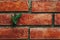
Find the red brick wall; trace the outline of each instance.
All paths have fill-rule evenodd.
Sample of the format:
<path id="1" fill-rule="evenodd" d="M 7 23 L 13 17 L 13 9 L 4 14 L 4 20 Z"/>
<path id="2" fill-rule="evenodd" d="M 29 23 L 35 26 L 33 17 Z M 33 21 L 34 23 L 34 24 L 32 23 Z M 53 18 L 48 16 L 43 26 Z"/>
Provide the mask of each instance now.
<path id="1" fill-rule="evenodd" d="M 58 0 L 0 0 L 0 40 L 44 40 L 42 39 L 47 40 L 51 40 L 49 39 L 53 40 L 56 39 L 60 39 L 60 1 Z M 22 15 L 19 19 L 15 27 L 11 26 L 14 25 L 11 23 L 13 23 L 11 18 L 13 17 L 11 16 L 16 16 L 13 14 L 17 14 L 16 15 L 20 13 L 21 11 Z"/>

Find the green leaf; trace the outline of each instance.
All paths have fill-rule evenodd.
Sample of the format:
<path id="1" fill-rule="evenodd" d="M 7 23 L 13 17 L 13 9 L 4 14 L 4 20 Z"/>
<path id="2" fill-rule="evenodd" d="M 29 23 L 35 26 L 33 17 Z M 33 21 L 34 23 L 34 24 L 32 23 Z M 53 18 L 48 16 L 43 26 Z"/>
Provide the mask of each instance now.
<path id="1" fill-rule="evenodd" d="M 15 24 L 17 24 L 18 20 L 22 15 L 22 13 L 19 14 L 15 16 L 12 16 L 12 22 Z"/>
<path id="2" fill-rule="evenodd" d="M 12 16 L 12 21 L 15 25 L 17 23 L 17 19 L 16 21 L 14 16 Z"/>
<path id="3" fill-rule="evenodd" d="M 22 15 L 22 13 L 21 13 L 17 15 L 16 15 L 15 19 L 18 20 Z"/>

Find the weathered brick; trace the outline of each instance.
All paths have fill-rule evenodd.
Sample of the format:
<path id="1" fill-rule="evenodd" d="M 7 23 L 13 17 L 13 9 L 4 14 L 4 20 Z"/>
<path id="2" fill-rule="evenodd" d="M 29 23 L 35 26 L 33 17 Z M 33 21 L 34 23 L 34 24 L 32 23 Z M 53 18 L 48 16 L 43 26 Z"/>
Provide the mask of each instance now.
<path id="1" fill-rule="evenodd" d="M 60 14 L 55 14 L 55 25 L 60 25 Z"/>
<path id="2" fill-rule="evenodd" d="M 56 4 L 56 12 L 60 12 L 60 2 L 59 0 Z"/>
<path id="3" fill-rule="evenodd" d="M 16 28 L 5 27 L 7 28 L 3 27 L 1 28 L 0 29 L 0 39 L 22 39 L 20 38 L 27 39 L 28 37 L 28 28 L 27 27 L 25 28 L 21 27 L 23 28 L 18 27 Z"/>
<path id="4" fill-rule="evenodd" d="M 22 14 L 21 18 L 18 20 L 18 24 L 16 25 L 51 25 L 52 23 L 52 14 L 47 14 L 49 13 L 45 14 Z"/>
<path id="5" fill-rule="evenodd" d="M 28 0 L 23 1 L 21 0 L 15 0 L 11 1 L 13 0 L 7 0 L 9 1 L 5 0 L 6 1 L 2 0 L 4 1 L 0 2 L 0 11 L 28 11 Z"/>
<path id="6" fill-rule="evenodd" d="M 33 39 L 59 39 L 60 37 L 60 28 L 31 28 L 30 31 L 30 38 Z"/>
<path id="7" fill-rule="evenodd" d="M 0 25 L 11 25 L 12 24 L 11 17 L 13 14 L 9 14 L 3 13 L 5 14 L 0 14 Z"/>
<path id="8" fill-rule="evenodd" d="M 55 12 L 56 10 L 56 2 L 41 2 L 37 1 L 36 3 L 36 1 L 32 1 L 32 12 Z"/>

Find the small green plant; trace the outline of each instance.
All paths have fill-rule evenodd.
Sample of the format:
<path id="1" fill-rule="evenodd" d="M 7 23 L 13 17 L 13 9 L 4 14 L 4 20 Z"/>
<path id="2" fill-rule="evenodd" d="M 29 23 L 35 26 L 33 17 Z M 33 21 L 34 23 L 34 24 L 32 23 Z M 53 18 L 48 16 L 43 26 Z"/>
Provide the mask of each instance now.
<path id="1" fill-rule="evenodd" d="M 14 16 L 12 16 L 12 20 L 13 24 L 15 24 L 16 25 L 18 21 L 18 20 L 22 15 L 22 13 L 19 14 Z"/>

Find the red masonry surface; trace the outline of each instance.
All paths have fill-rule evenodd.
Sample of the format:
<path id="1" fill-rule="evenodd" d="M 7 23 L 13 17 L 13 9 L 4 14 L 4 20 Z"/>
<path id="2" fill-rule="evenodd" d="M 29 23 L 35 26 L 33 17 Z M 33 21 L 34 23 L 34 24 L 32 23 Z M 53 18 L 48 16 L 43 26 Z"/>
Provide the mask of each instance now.
<path id="1" fill-rule="evenodd" d="M 36 1 L 32 1 L 32 12 L 55 12 L 56 10 L 56 2 L 41 2 L 37 1 L 36 3 Z"/>
<path id="2" fill-rule="evenodd" d="M 1 40 L 20 40 L 18 39 L 0 39 Z M 19 39 L 21 40 L 25 40 L 25 39 Z M 27 38 L 26 40 L 29 40 Z"/>
<path id="3" fill-rule="evenodd" d="M 10 39 L 8 38 L 13 39 L 21 38 L 20 39 L 22 38 L 25 39 L 29 38 L 28 37 L 28 28 L 0 28 L 0 39 Z"/>
<path id="4" fill-rule="evenodd" d="M 0 14 L 0 25 L 11 25 L 12 24 L 11 17 L 12 14 L 8 14 L 4 13 L 6 14 Z"/>
<path id="5" fill-rule="evenodd" d="M 55 14 L 55 25 L 60 25 L 60 14 Z"/>
<path id="6" fill-rule="evenodd" d="M 29 40 L 27 39 L 0 39 L 1 40 Z"/>
<path id="7" fill-rule="evenodd" d="M 5 0 L 1 1 L 0 2 L 0 11 L 28 11 L 28 0 L 23 0 L 25 1 L 19 0 L 14 2 L 14 0 L 12 1 L 13 0 L 5 1 L 7 0 L 3 1 Z"/>
<path id="8" fill-rule="evenodd" d="M 58 38 L 59 40 L 60 36 L 60 28 L 31 28 L 30 31 L 30 38 L 33 39 L 43 39 L 41 38 L 45 39 L 44 38 L 50 39 L 48 38 L 52 39 L 50 38 L 55 39 L 53 38 L 57 39 Z"/>
<path id="9" fill-rule="evenodd" d="M 56 2 L 60 0 L 33 0 L 31 1 L 35 1 L 46 2 Z"/>
<path id="10" fill-rule="evenodd" d="M 33 40 L 60 40 L 58 39 L 30 39 Z"/>
<path id="11" fill-rule="evenodd" d="M 56 3 L 56 12 L 60 12 L 60 1 Z"/>
<path id="12" fill-rule="evenodd" d="M 18 20 L 18 25 L 51 25 L 52 23 L 52 15 L 50 14 L 22 14 L 21 18 Z"/>
<path id="13" fill-rule="evenodd" d="M 52 38 L 52 40 L 56 39 L 60 39 L 60 28 L 58 26 L 56 27 L 53 26 L 60 25 L 60 14 L 59 13 L 55 13 L 53 14 L 52 12 L 60 12 L 60 0 L 0 0 L 0 12 L 5 11 L 6 12 L 7 10 L 7 12 L 11 11 L 13 13 L 0 13 L 0 40 L 29 40 L 27 39 L 34 40 L 51 40 Z M 17 14 L 21 14 L 19 13 L 18 12 L 18 11 L 22 13 L 22 15 L 18 20 L 16 19 L 15 22 L 17 20 L 17 22 L 15 26 L 15 23 L 13 27 L 12 24 L 13 26 L 12 22 L 13 24 L 11 17 L 12 19 L 12 15 L 13 17 L 16 11 L 16 13 L 15 17 Z M 54 24 L 52 24 L 53 22 L 52 18 L 54 17 Z M 50 12 L 52 13 L 44 13 L 45 12 Z M 38 25 L 40 27 L 36 28 Z M 25 27 L 22 26 L 26 25 L 25 26 Z M 33 27 L 33 26 L 37 26 L 35 27 Z M 44 28 L 42 27 L 45 26 Z M 35 13 L 36 11 L 36 15 Z M 42 11 L 43 13 L 41 13 Z M 24 12 L 25 11 L 27 12 Z M 27 26 L 29 27 L 26 27 Z M 47 26 L 49 27 L 46 27 Z"/>
<path id="14" fill-rule="evenodd" d="M 29 40 L 27 39 L 0 39 L 1 40 Z"/>

